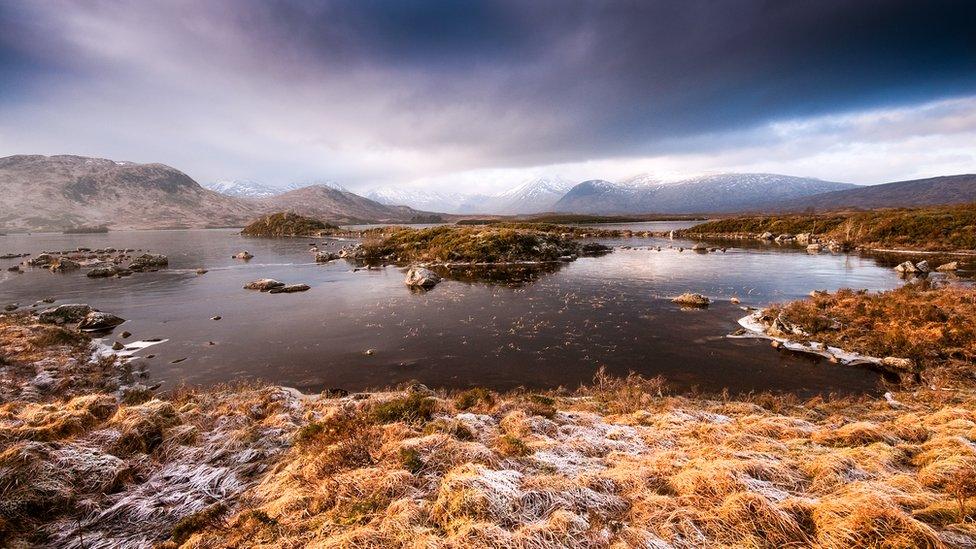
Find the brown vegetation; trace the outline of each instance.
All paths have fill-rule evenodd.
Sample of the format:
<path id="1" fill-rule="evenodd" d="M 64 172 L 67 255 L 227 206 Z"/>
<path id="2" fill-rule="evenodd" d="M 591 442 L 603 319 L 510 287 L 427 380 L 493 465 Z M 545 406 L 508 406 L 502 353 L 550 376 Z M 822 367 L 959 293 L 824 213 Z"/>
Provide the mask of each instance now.
<path id="1" fill-rule="evenodd" d="M 971 377 L 976 359 L 976 289 L 961 287 L 935 287 L 923 281 L 906 285 L 894 290 L 875 293 L 845 289 L 834 293 L 816 292 L 809 298 L 770 308 L 765 313 L 768 318 L 779 318 L 782 323 L 799 327 L 807 336 L 790 335 L 792 339 L 815 341 L 870 356 L 881 357 L 893 356 L 910 359 L 933 375 L 937 373 Z"/>
<path id="2" fill-rule="evenodd" d="M 882 209 L 873 211 L 814 214 L 799 214 L 732 217 L 708 222 L 680 232 L 689 237 L 743 234 L 759 234 L 767 231 L 776 234 L 814 233 L 825 239 L 852 246 L 861 246 L 874 249 L 908 249 L 937 251 L 976 250 L 976 204 L 903 209 Z"/>

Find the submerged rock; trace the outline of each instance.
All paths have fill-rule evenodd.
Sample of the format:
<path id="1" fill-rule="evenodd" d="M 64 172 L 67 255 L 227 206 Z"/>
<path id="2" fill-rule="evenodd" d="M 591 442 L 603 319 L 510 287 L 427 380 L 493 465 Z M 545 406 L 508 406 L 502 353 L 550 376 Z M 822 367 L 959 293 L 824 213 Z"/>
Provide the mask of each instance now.
<path id="1" fill-rule="evenodd" d="M 441 277 L 428 269 L 421 267 L 411 267 L 408 272 L 404 282 L 408 286 L 420 288 L 432 288 L 441 281 Z"/>
<path id="2" fill-rule="evenodd" d="M 257 290 L 264 292 L 269 291 L 274 288 L 285 286 L 283 282 L 268 278 L 263 279 L 259 279 L 248 283 L 243 286 L 244 289 Z"/>
<path id="3" fill-rule="evenodd" d="M 673 299 L 672 302 L 682 305 L 694 307 L 707 307 L 710 303 L 710 299 L 702 294 L 687 292 Z"/>
<path id="4" fill-rule="evenodd" d="M 340 258 L 339 254 L 332 252 L 327 251 L 317 252 L 315 256 L 315 261 L 318 263 L 326 263 Z"/>
<path id="5" fill-rule="evenodd" d="M 693 252 L 694 251 L 699 252 L 706 253 L 709 251 L 708 250 L 707 246 L 702 243 L 698 242 L 691 248 Z"/>
<path id="6" fill-rule="evenodd" d="M 255 256 L 249 252 L 245 250 L 231 256 L 235 259 L 248 260 L 252 259 Z"/>
<path id="7" fill-rule="evenodd" d="M 94 331 L 110 329 L 125 322 L 125 319 L 111 314 L 97 311 L 90 311 L 78 325 L 78 330 L 89 331 Z"/>
<path id="8" fill-rule="evenodd" d="M 104 278 L 116 276 L 122 277 L 123 276 L 127 276 L 132 274 L 131 270 L 113 265 L 104 265 L 102 266 L 98 266 L 89 271 L 86 275 L 91 278 Z"/>
<path id="9" fill-rule="evenodd" d="M 269 293 L 273 294 L 282 293 L 288 293 L 303 292 L 308 290 L 311 288 L 306 284 L 292 284 L 288 285 L 283 285 L 274 287 L 269 290 Z"/>
<path id="10" fill-rule="evenodd" d="M 53 308 L 46 309 L 40 312 L 38 316 L 38 321 L 42 323 L 59 324 L 73 323 L 82 321 L 93 309 L 88 304 L 64 304 Z"/>

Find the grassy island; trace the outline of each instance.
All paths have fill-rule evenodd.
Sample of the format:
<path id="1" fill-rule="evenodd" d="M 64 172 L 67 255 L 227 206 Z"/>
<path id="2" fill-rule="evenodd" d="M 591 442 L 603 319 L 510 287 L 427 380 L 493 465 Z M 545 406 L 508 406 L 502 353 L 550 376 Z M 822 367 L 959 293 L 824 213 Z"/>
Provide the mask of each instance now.
<path id="1" fill-rule="evenodd" d="M 525 227 L 518 225 L 492 225 L 487 227 L 471 227 L 445 226 L 422 229 L 396 229 L 380 237 L 366 240 L 362 248 L 362 256 L 367 259 L 388 259 L 398 262 L 420 262 L 433 263 L 442 262 L 510 263 L 532 261 L 556 261 L 562 258 L 608 252 L 608 247 L 593 243 L 581 243 L 573 239 L 573 232 L 561 232 L 562 226 Z"/>
<path id="2" fill-rule="evenodd" d="M 318 236 L 338 231 L 340 227 L 319 220 L 289 212 L 279 212 L 261 218 L 249 224 L 241 231 L 241 235 L 250 236 L 275 237 L 302 236 Z"/>

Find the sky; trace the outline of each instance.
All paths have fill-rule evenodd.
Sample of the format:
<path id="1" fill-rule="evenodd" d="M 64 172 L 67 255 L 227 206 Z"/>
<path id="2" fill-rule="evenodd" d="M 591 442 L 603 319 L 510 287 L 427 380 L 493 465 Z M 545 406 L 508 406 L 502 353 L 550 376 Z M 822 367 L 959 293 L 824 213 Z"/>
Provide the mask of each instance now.
<path id="1" fill-rule="evenodd" d="M 356 192 L 386 186 L 460 192 L 494 192 L 535 176 L 618 180 L 644 173 L 666 180 L 708 173 L 764 171 L 866 184 L 976 171 L 976 3 L 971 1 L 785 0 L 586 1 L 582 0 L 464 1 L 409 1 L 169 0 L 165 2 L 97 0 L 0 0 L 0 154 L 75 154 L 175 166 L 197 180 L 250 179 L 277 186 L 331 179 Z"/>

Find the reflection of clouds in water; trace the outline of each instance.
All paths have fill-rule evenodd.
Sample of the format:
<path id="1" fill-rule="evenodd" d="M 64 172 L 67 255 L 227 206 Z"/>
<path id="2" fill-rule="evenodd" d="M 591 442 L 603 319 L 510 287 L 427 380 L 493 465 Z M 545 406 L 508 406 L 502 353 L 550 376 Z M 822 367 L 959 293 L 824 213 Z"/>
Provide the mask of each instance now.
<path id="1" fill-rule="evenodd" d="M 229 231 L 158 231 L 143 233 L 109 233 L 112 246 L 147 248 L 169 255 L 174 269 L 97 282 L 79 273 L 56 277 L 46 272 L 30 272 L 0 286 L 4 300 L 26 302 L 50 295 L 62 302 L 81 300 L 129 319 L 127 327 L 137 339 L 164 337 L 171 341 L 154 347 L 150 370 L 153 380 L 207 382 L 259 378 L 315 391 L 325 387 L 361 388 L 385 386 L 414 378 L 436 386 L 573 386 L 589 380 L 600 365 L 621 376 L 631 371 L 664 375 L 675 382 L 715 389 L 728 385 L 741 389 L 867 389 L 875 384 L 871 374 L 851 369 L 835 371 L 777 354 L 765 346 L 722 339 L 742 313 L 725 298 L 736 294 L 749 306 L 803 295 L 815 288 L 857 287 L 882 288 L 901 284 L 890 269 L 858 257 L 787 253 L 779 249 L 752 247 L 702 255 L 667 248 L 691 243 L 656 239 L 609 241 L 642 249 L 619 249 L 607 256 L 554 264 L 513 284 L 511 278 L 495 272 L 496 283 L 479 283 L 476 271 L 464 280 L 446 280 L 429 292 L 413 295 L 404 285 L 402 268 L 353 271 L 353 264 L 340 260 L 323 266 L 309 263 L 309 239 L 244 239 Z M 312 286 L 303 294 L 268 295 L 241 290 L 242 283 L 264 277 Z M 685 291 L 701 292 L 718 299 L 708 310 L 688 313 L 670 303 L 669 298 Z M 41 238 L 15 236 L 13 249 L 39 250 Z M 257 257 L 245 265 L 229 257 L 243 248 Z M 56 240 L 87 243 L 84 236 Z M 169 363 L 182 356 L 190 359 L 175 365 Z M 210 271 L 196 276 L 198 266 Z"/>

